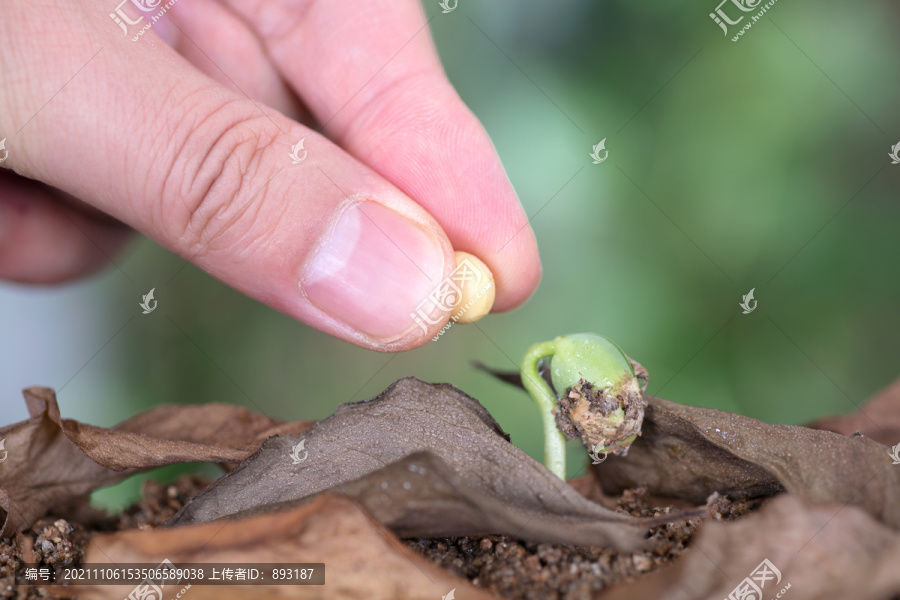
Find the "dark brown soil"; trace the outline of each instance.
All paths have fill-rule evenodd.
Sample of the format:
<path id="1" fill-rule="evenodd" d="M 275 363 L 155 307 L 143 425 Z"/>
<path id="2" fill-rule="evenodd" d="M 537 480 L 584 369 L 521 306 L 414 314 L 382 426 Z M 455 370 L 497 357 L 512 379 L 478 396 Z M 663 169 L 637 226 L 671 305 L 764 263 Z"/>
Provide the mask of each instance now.
<path id="1" fill-rule="evenodd" d="M 513 539 L 506 536 L 483 536 L 405 540 L 407 545 L 441 566 L 504 598 L 530 600 L 573 600 L 590 599 L 595 592 L 617 582 L 651 572 L 672 562 L 684 551 L 697 528 L 697 520 L 660 526 L 649 532 L 648 551 L 624 554 L 601 548 L 542 543 L 536 544 Z M 672 507 L 651 509 L 645 488 L 625 491 L 618 502 L 617 510 L 636 516 L 653 517 L 671 514 Z M 735 503 L 715 494 L 709 502 L 709 516 L 718 520 L 729 520 L 746 514 L 753 507 L 747 502 Z"/>
<path id="2" fill-rule="evenodd" d="M 536 544 L 498 535 L 450 538 L 406 539 L 405 544 L 433 562 L 504 598 L 513 599 L 577 600 L 591 597 L 591 593 L 619 581 L 653 571 L 673 561 L 685 550 L 698 525 L 698 519 L 657 527 L 648 533 L 648 550 L 625 555 L 602 548 L 541 543 Z M 182 476 L 168 486 L 149 480 L 142 489 L 142 500 L 118 515 L 94 517 L 84 525 L 53 517 L 41 519 L 29 530 L 12 538 L 0 539 L 0 600 L 32 600 L 48 597 L 43 589 L 31 586 L 17 585 L 16 570 L 21 564 L 48 566 L 81 563 L 90 534 L 105 531 L 155 528 L 177 512 L 186 501 L 208 485 L 209 481 L 197 476 Z M 675 509 L 651 507 L 645 489 L 625 490 L 618 502 L 617 510 L 636 516 L 651 517 L 669 514 Z M 714 494 L 707 505 L 709 518 L 728 520 L 740 517 L 754 508 L 756 503 L 734 502 Z"/>
<path id="3" fill-rule="evenodd" d="M 198 476 L 182 476 L 170 485 L 164 485 L 152 480 L 146 481 L 143 487 L 141 501 L 115 516 L 97 515 L 86 525 L 52 517 L 38 520 L 31 529 L 12 538 L 0 538 L 0 600 L 32 600 L 48 597 L 45 590 L 34 586 L 18 585 L 15 576 L 17 568 L 23 564 L 44 566 L 81 564 L 90 534 L 100 532 L 139 528 L 143 529 L 157 527 L 173 515 L 190 498 L 206 487 L 210 482 Z"/>
<path id="4" fill-rule="evenodd" d="M 29 586 L 18 587 L 15 576 L 16 571 L 21 564 L 38 564 L 45 566 L 56 564 L 78 564 L 83 558 L 88 535 L 83 527 L 71 524 L 63 519 L 46 518 L 38 520 L 31 529 L 12 538 L 0 539 L 0 599 L 6 600 L 16 598 L 21 600 L 47 597 L 45 591 Z"/>

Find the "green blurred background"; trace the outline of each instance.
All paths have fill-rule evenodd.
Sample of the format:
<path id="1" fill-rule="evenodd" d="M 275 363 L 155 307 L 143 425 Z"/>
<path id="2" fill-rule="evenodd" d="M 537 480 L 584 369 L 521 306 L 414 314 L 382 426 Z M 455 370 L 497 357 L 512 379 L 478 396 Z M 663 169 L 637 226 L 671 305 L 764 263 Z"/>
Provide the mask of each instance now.
<path id="1" fill-rule="evenodd" d="M 65 308 L 91 325 L 66 333 L 65 328 L 4 335 L 3 406 L 19 406 L 17 390 L 35 382 L 65 388 L 60 395 L 63 414 L 106 426 L 160 403 L 234 402 L 283 420 L 326 418 L 338 404 L 372 397 L 403 375 L 453 384 L 481 400 L 520 447 L 540 458 L 543 442 L 537 410 L 526 395 L 469 367 L 473 358 L 500 368 L 514 368 L 529 345 L 565 333 L 592 331 L 608 336 L 650 370 L 649 392 L 678 402 L 726 409 L 771 422 L 794 423 L 853 410 L 900 373 L 900 244 L 897 194 L 900 170 L 886 155 L 900 139 L 900 48 L 897 3 L 781 0 L 735 44 L 709 18 L 717 0 L 688 3 L 569 0 L 554 3 L 460 0 L 456 11 L 443 15 L 436 0 L 424 3 L 449 78 L 489 132 L 536 231 L 544 267 L 543 283 L 529 303 L 513 313 L 488 317 L 473 326 L 456 326 L 418 350 L 391 356 L 365 350 L 331 338 L 239 294 L 192 266 L 145 240 L 103 276 L 86 283 Z M 95 494 L 96 503 L 115 509 L 137 498 L 140 477 Z M 42 349 L 59 345 L 66 334 L 72 358 L 52 372 L 34 371 Z M 160 307 L 149 316 L 140 315 L 136 302 L 153 286 Z M 0 310 L 28 294 L 50 295 L 0 287 Z M 592 165 L 590 148 L 605 137 L 609 159 Z M 745 316 L 737 304 L 754 287 L 759 308 Z M 584 471 L 584 453 L 572 446 L 570 475 Z M 185 468 L 169 468 L 153 475 L 166 480 Z"/>

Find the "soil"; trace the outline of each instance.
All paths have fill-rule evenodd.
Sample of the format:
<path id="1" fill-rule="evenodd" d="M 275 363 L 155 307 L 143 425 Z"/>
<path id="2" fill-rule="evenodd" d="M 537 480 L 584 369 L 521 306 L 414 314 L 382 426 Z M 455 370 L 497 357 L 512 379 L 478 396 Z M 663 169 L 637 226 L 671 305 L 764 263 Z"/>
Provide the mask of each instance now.
<path id="1" fill-rule="evenodd" d="M 483 536 L 405 540 L 408 546 L 437 564 L 504 598 L 512 600 L 575 600 L 590 599 L 593 593 L 615 583 L 654 571 L 674 561 L 685 549 L 697 529 L 699 519 L 680 523 L 673 523 L 652 529 L 648 534 L 648 550 L 626 554 L 603 548 L 544 543 L 536 544 L 514 539 L 507 536 Z M 642 517 L 655 517 L 667 515 L 674 511 L 674 507 L 652 508 L 645 487 L 625 491 L 618 500 L 616 511 Z M 708 516 L 717 520 L 732 520 L 746 514 L 759 504 L 752 502 L 733 502 L 715 493 L 708 502 Z"/>
<path id="2" fill-rule="evenodd" d="M 16 571 L 21 564 L 43 566 L 64 565 L 77 565 L 82 562 L 89 537 L 94 533 L 133 529 L 151 529 L 157 527 L 178 511 L 190 497 L 195 496 L 211 482 L 198 476 L 182 476 L 170 485 L 163 485 L 153 480 L 146 481 L 142 489 L 142 499 L 118 515 L 92 514 L 90 519 L 84 524 L 53 517 L 39 519 L 30 529 L 11 538 L 0 538 L 0 600 L 33 600 L 50 597 L 44 589 L 33 586 L 19 586 L 15 576 Z"/>
<path id="3" fill-rule="evenodd" d="M 654 571 L 672 562 L 686 549 L 699 524 L 699 519 L 657 527 L 649 532 L 647 550 L 625 554 L 602 548 L 528 542 L 498 535 L 403 540 L 408 546 L 442 567 L 503 598 L 512 599 L 580 600 L 614 583 Z M 31 529 L 10 538 L 0 539 L 0 600 L 32 600 L 49 597 L 46 591 L 38 587 L 18 585 L 14 572 L 22 564 L 45 566 L 81 563 L 90 534 L 129 529 L 149 529 L 157 527 L 178 511 L 188 499 L 203 490 L 210 482 L 198 476 L 183 476 L 167 486 L 149 479 L 144 485 L 141 500 L 118 515 L 95 515 L 81 523 L 54 517 L 39 519 Z M 663 516 L 674 511 L 673 507 L 653 507 L 644 488 L 625 490 L 618 500 L 617 510 L 634 516 L 649 517 Z M 708 502 L 708 518 L 727 520 L 738 518 L 757 507 L 757 502 L 734 502 L 714 494 Z"/>

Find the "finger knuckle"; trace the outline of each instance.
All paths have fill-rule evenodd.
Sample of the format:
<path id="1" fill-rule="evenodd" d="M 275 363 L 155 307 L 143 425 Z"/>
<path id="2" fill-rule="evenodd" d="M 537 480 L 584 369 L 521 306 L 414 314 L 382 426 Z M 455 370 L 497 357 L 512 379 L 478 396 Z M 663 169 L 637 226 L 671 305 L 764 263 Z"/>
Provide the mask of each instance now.
<path id="1" fill-rule="evenodd" d="M 273 175 L 267 170 L 265 157 L 271 150 L 279 132 L 273 123 L 262 114 L 250 103 L 249 107 L 238 100 L 207 111 L 184 136 L 164 186 L 162 210 L 170 215 L 165 220 L 173 228 L 168 239 L 174 239 L 175 250 L 184 256 L 192 258 L 216 252 L 222 248 L 234 249 L 235 245 L 250 245 L 258 231 L 254 226 L 265 200 L 268 179 Z"/>

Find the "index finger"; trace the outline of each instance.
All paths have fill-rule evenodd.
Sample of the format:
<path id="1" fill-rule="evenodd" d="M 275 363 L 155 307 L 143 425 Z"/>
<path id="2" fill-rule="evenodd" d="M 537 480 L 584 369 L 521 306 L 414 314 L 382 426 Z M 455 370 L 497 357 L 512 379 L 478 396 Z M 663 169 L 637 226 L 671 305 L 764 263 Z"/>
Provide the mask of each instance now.
<path id="1" fill-rule="evenodd" d="M 482 259 L 492 271 L 497 285 L 495 311 L 505 311 L 517 307 L 531 295 L 540 280 L 540 263 L 534 233 L 485 130 L 457 94 L 442 69 L 421 7 L 418 1 L 400 0 L 387 4 L 350 2 L 346 0 L 308 1 L 275 0 L 261 4 L 252 0 L 225 0 L 258 30 L 275 64 L 336 142 L 385 177 L 428 211 L 442 227 L 456 250 L 468 251 Z"/>

